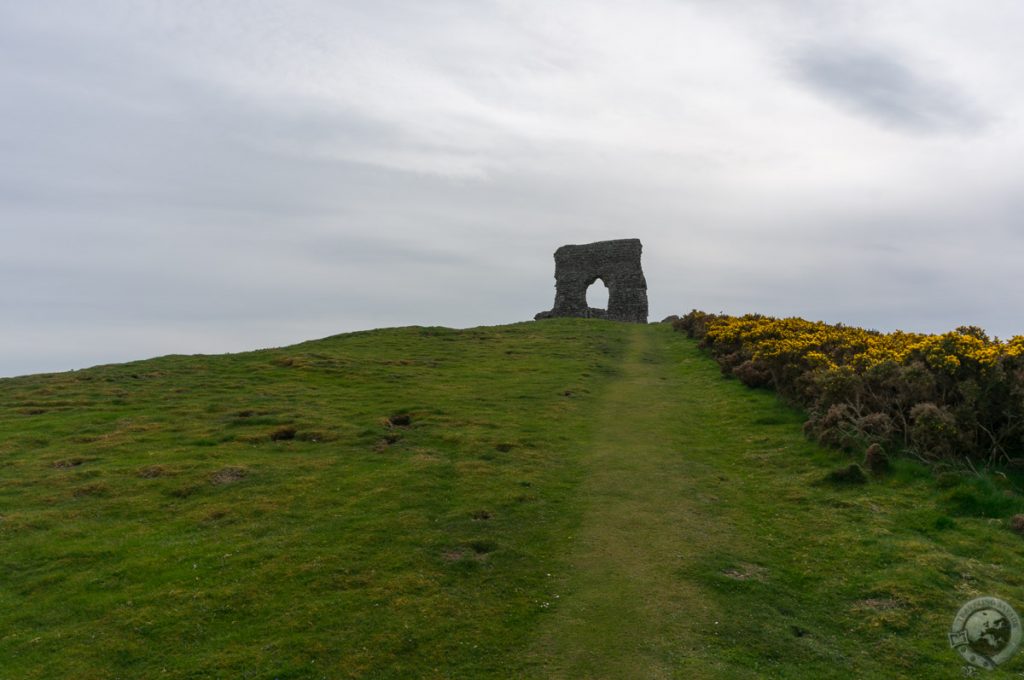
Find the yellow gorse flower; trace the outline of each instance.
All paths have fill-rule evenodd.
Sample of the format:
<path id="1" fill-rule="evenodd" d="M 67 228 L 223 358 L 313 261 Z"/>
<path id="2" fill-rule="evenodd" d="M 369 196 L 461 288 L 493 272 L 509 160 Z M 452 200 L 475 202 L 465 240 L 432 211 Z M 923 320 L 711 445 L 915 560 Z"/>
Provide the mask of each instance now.
<path id="1" fill-rule="evenodd" d="M 742 317 L 720 316 L 707 318 L 706 341 L 713 345 L 730 347 L 747 354 L 753 359 L 784 364 L 797 364 L 816 369 L 835 370 L 840 366 L 850 366 L 857 371 L 864 371 L 888 362 L 902 364 L 918 360 L 935 370 L 953 374 L 965 367 L 985 371 L 1003 359 L 1024 355 L 1024 336 L 1017 336 L 1005 342 L 989 339 L 978 329 L 965 328 L 942 334 L 923 334 L 900 331 L 886 333 L 841 325 L 834 325 L 797 318 L 778 318 L 748 315 Z"/>

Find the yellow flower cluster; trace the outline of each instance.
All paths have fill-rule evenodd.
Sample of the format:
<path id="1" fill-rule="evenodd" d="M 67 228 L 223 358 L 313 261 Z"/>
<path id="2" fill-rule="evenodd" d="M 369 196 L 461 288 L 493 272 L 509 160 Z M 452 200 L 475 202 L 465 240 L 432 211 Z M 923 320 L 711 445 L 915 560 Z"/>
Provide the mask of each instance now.
<path id="1" fill-rule="evenodd" d="M 754 359 L 776 364 L 797 364 L 803 367 L 833 370 L 844 364 L 860 371 L 888 362 L 903 364 L 912 359 L 921 360 L 933 369 L 953 374 L 964 365 L 985 369 L 994 365 L 1003 357 L 1013 357 L 1024 354 L 1024 336 L 1016 336 L 1008 341 L 987 338 L 979 329 L 965 328 L 942 334 L 924 334 L 899 331 L 886 333 L 841 325 L 833 325 L 796 318 L 780 319 L 755 315 L 740 317 L 720 316 L 707 318 L 706 340 L 710 345 L 744 352 Z"/>

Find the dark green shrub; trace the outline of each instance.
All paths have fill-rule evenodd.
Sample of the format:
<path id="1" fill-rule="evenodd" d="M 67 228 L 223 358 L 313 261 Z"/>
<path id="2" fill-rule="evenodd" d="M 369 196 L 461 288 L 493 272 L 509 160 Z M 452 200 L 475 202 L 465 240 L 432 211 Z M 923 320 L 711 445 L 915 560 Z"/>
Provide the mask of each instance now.
<path id="1" fill-rule="evenodd" d="M 748 360 L 732 369 L 732 374 L 747 386 L 755 388 L 766 387 L 772 386 L 772 375 L 763 364 L 755 360 Z"/>
<path id="2" fill-rule="evenodd" d="M 891 438 L 895 430 L 895 426 L 892 419 L 888 414 L 880 412 L 876 412 L 861 417 L 856 420 L 856 427 L 866 440 L 875 444 L 887 441 Z"/>
<path id="3" fill-rule="evenodd" d="M 888 457 L 879 443 L 872 443 L 865 452 L 864 466 L 872 475 L 879 476 L 886 474 L 889 470 L 890 466 Z"/>
<path id="4" fill-rule="evenodd" d="M 926 459 L 947 459 L 954 458 L 958 436 L 956 419 L 948 409 L 929 402 L 925 402 L 915 405 L 910 412 L 910 417 L 912 422 L 911 437 L 911 442 L 918 455 Z"/>
<path id="5" fill-rule="evenodd" d="M 724 374 L 734 375 L 749 387 L 772 387 L 783 399 L 810 412 L 804 432 L 823 443 L 853 451 L 877 443 L 891 452 L 908 451 L 930 464 L 957 465 L 980 462 L 986 467 L 1018 464 L 1024 470 L 1024 335 L 1006 342 L 990 339 L 982 329 L 968 325 L 942 335 L 873 331 L 794 318 L 776 319 L 759 315 L 731 316 L 694 311 L 673 322 L 673 327 L 694 339 L 718 361 Z"/>

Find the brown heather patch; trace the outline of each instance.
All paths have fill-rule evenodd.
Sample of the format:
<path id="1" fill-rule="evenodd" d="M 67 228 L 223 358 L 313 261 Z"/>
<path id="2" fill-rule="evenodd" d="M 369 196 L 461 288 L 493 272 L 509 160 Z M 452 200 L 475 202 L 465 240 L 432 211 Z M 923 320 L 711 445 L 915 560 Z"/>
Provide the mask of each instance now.
<path id="1" fill-rule="evenodd" d="M 739 563 L 738 565 L 723 570 L 721 573 L 726 576 L 735 580 L 745 581 L 747 580 L 764 581 L 767 576 L 768 570 L 761 566 L 749 563 Z"/>
<path id="2" fill-rule="evenodd" d="M 217 485 L 231 484 L 245 478 L 248 474 L 248 469 L 241 467 L 229 466 L 215 472 L 210 478 L 211 483 Z"/>
<path id="3" fill-rule="evenodd" d="M 210 510 L 203 516 L 203 521 L 210 522 L 221 520 L 229 515 L 229 509 L 218 507 Z"/>
<path id="4" fill-rule="evenodd" d="M 76 488 L 73 493 L 75 498 L 94 496 L 104 496 L 108 494 L 110 490 L 107 484 L 101 483 L 92 483 Z"/>
<path id="5" fill-rule="evenodd" d="M 291 440 L 295 438 L 297 432 L 295 427 L 291 426 L 282 426 L 273 431 L 269 434 L 269 438 L 273 441 L 280 441 Z"/>
<path id="6" fill-rule="evenodd" d="M 385 427 L 393 428 L 398 427 L 405 428 L 411 426 L 411 416 L 408 414 L 394 414 L 382 420 Z"/>
<path id="7" fill-rule="evenodd" d="M 899 601 L 891 598 L 867 598 L 853 603 L 854 609 L 863 609 L 877 611 L 887 611 L 902 608 L 904 604 Z"/>
<path id="8" fill-rule="evenodd" d="M 150 479 L 168 475 L 169 473 L 168 469 L 161 465 L 152 465 L 139 469 L 136 474 L 139 478 Z"/>
<path id="9" fill-rule="evenodd" d="M 52 462 L 52 467 L 60 469 L 65 469 L 79 466 L 86 462 L 85 458 L 77 457 L 72 457 L 74 458 L 63 459 Z"/>

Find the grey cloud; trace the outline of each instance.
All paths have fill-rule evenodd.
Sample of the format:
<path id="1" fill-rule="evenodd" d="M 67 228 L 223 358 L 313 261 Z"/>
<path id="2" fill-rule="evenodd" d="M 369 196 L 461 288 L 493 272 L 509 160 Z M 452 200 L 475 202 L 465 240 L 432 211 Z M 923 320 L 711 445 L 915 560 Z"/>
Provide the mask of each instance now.
<path id="1" fill-rule="evenodd" d="M 136 18 L 137 3 L 98 1 L 88 9 L 67 2 L 56 18 L 41 0 L 0 11 L 0 165 L 0 375 L 69 368 L 171 352 L 235 351 L 373 327 L 415 324 L 463 326 L 524 320 L 552 304 L 554 248 L 621 236 L 642 238 L 653 319 L 698 308 L 817 316 L 853 324 L 942 330 L 970 321 L 1004 334 L 1024 329 L 1013 313 L 1024 299 L 1024 284 L 1006 283 L 1016 268 L 1019 138 L 1010 136 L 987 148 L 971 134 L 945 141 L 938 163 L 913 140 L 893 140 L 839 116 L 808 122 L 805 103 L 758 57 L 780 53 L 782 38 L 757 53 L 729 44 L 732 34 L 761 28 L 746 12 L 725 10 L 714 40 L 703 40 L 699 13 L 677 25 L 664 4 L 536 3 L 510 19 L 508 3 L 445 6 L 398 1 L 359 4 L 357 23 L 336 17 L 331 3 L 309 2 L 319 19 L 264 3 L 162 3 L 170 20 L 194 29 L 189 40 Z M 797 76 L 813 91 L 890 127 L 921 132 L 977 130 L 985 122 L 965 95 L 886 56 L 842 47 L 807 51 L 794 60 Z M 964 160 L 991 171 L 1003 184 L 980 178 L 992 207 L 984 211 L 981 191 L 958 180 Z M 931 199 L 949 194 L 966 207 L 953 217 Z M 125 15 L 120 22 L 88 19 L 99 7 Z M 282 37 L 275 50 L 263 53 L 263 31 Z M 364 85 L 339 89 L 338 71 Z M 881 183 L 894 187 L 882 200 L 871 190 Z M 304 39 L 322 40 L 324 49 L 302 49 Z M 282 67 L 263 79 L 264 63 Z M 327 48 L 359 43 L 352 53 Z M 450 92 L 452 101 L 424 101 Z M 311 80 L 295 89 L 292 77 Z"/>
<path id="2" fill-rule="evenodd" d="M 841 44 L 807 49 L 795 57 L 793 63 L 798 78 L 818 94 L 885 126 L 918 133 L 953 132 L 972 132 L 985 127 L 986 118 L 970 100 L 954 86 L 917 72 L 897 58 L 875 51 Z"/>

